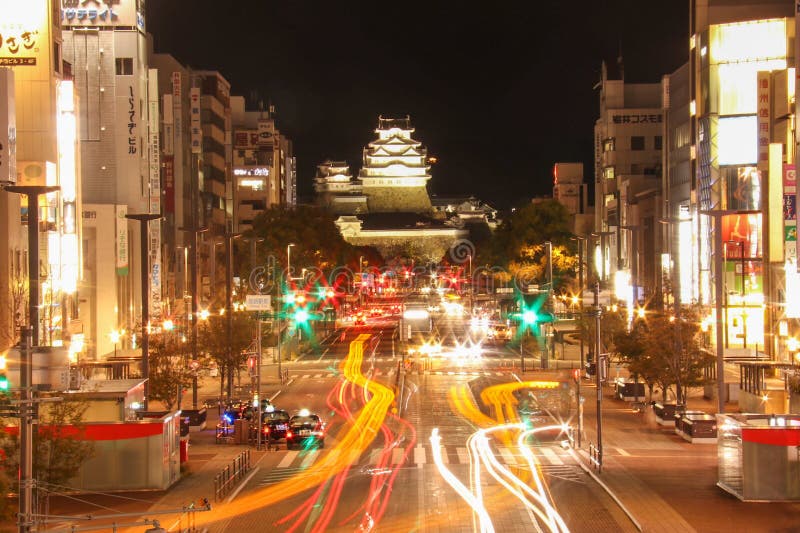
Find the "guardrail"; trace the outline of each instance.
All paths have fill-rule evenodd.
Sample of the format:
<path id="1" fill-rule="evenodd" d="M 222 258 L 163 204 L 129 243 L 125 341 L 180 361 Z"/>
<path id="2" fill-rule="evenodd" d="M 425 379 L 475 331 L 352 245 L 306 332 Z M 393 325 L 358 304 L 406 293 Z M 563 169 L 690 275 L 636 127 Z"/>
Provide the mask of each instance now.
<path id="1" fill-rule="evenodd" d="M 215 500 L 218 501 L 227 495 L 239 481 L 243 479 L 245 475 L 251 468 L 251 463 L 250 450 L 245 450 L 233 460 L 231 464 L 225 467 L 220 473 L 215 476 L 214 481 Z"/>

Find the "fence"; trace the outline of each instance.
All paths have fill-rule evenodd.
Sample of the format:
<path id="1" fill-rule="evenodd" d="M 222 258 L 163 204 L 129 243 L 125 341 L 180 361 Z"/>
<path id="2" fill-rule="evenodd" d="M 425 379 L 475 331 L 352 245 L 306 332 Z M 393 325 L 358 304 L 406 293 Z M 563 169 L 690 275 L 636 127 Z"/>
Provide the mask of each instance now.
<path id="1" fill-rule="evenodd" d="M 245 450 L 234 459 L 231 464 L 227 466 L 218 474 L 214 477 L 215 500 L 218 501 L 223 498 L 229 493 L 238 482 L 243 479 L 246 473 L 251 469 L 250 450 Z"/>

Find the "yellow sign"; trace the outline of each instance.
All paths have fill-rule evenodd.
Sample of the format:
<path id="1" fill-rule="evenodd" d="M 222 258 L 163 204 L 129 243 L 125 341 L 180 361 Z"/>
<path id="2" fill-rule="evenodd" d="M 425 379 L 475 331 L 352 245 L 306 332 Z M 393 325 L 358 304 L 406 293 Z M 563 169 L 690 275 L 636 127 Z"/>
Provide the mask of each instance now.
<path id="1" fill-rule="evenodd" d="M 0 67 L 33 66 L 42 63 L 49 66 L 46 55 L 49 50 L 48 42 L 47 1 L 39 0 L 32 0 L 28 2 L 17 0 L 0 0 L 0 58 Z"/>

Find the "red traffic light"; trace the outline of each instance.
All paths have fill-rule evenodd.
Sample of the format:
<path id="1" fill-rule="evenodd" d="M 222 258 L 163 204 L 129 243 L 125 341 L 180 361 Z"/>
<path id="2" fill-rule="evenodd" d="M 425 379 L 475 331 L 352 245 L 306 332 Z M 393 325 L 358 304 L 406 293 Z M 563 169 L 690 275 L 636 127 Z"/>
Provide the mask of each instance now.
<path id="1" fill-rule="evenodd" d="M 577 382 L 579 381 L 580 377 L 580 370 L 578 369 L 573 369 L 571 372 L 573 379 Z"/>

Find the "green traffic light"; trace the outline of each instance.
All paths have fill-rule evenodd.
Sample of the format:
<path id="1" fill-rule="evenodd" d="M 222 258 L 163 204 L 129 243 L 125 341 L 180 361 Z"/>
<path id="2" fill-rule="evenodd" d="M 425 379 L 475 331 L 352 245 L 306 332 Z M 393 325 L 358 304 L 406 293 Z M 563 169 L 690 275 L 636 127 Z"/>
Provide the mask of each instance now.
<path id="1" fill-rule="evenodd" d="M 301 310 L 296 311 L 294 315 L 294 320 L 298 323 L 304 323 L 309 319 L 309 315 L 308 312 L 303 309 L 299 309 Z"/>
<path id="2" fill-rule="evenodd" d="M 0 392 L 4 392 L 9 390 L 10 386 L 8 378 L 5 376 L 0 376 Z"/>
<path id="3" fill-rule="evenodd" d="M 523 322 L 526 324 L 532 324 L 536 322 L 537 320 L 537 313 L 531 310 L 527 310 L 522 313 Z"/>

